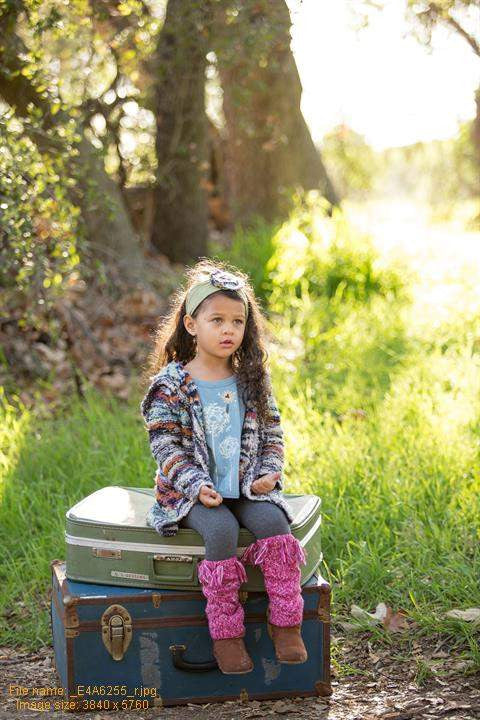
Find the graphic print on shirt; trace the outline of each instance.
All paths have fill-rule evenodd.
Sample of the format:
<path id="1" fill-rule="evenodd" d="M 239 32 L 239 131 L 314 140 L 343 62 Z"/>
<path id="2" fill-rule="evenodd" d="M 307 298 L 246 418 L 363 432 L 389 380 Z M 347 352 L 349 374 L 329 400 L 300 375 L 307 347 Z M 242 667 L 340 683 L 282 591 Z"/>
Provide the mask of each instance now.
<path id="1" fill-rule="evenodd" d="M 207 403 L 204 409 L 204 413 L 206 432 L 210 435 L 213 455 L 216 456 L 216 436 L 224 431 L 228 432 L 230 425 L 230 404 L 237 401 L 237 393 L 232 390 L 217 392 L 218 397 L 223 401 L 223 405 L 216 403 Z M 240 444 L 235 435 L 226 435 L 217 447 L 222 456 L 227 459 L 232 458 L 239 450 Z M 234 476 L 234 464 L 231 462 L 227 479 L 230 492 L 235 488 L 237 480 Z M 214 473 L 213 482 L 217 487 L 219 480 L 216 464 L 215 463 L 213 469 Z"/>
<path id="2" fill-rule="evenodd" d="M 234 402 L 237 398 L 237 395 L 235 391 L 227 390 L 220 393 L 219 393 L 223 399 L 225 403 L 226 409 L 226 413 L 229 414 L 229 409 L 230 403 Z"/>
<path id="3" fill-rule="evenodd" d="M 225 429 L 229 423 L 229 419 L 225 407 L 215 403 L 208 403 L 204 409 L 204 415 L 206 431 L 214 437 Z"/>
<path id="4" fill-rule="evenodd" d="M 223 457 L 227 458 L 231 458 L 239 448 L 239 444 L 238 440 L 234 437 L 231 436 L 224 439 L 220 445 L 220 451 Z"/>

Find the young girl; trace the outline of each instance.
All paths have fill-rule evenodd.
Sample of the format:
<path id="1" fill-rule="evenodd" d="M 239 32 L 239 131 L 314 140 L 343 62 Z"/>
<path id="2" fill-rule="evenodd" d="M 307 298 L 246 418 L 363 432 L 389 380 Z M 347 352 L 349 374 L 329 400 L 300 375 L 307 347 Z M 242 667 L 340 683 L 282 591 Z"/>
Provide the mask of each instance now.
<path id="1" fill-rule="evenodd" d="M 292 516 L 282 493 L 282 471 L 284 459 L 283 432 L 266 365 L 267 356 L 262 338 L 264 331 L 263 319 L 247 276 L 239 272 L 229 272 L 223 263 L 202 259 L 187 274 L 187 288 L 176 293 L 172 310 L 158 331 L 151 359 L 151 384 L 141 404 L 153 455 L 158 465 L 155 481 L 155 503 L 146 521 L 163 536 L 176 534 L 179 527 L 194 528 L 205 542 L 205 558 L 198 566 L 198 578 L 207 601 L 206 612 L 215 657 L 222 673 L 246 673 L 254 668 L 244 643 L 244 611 L 239 599 L 239 587 L 246 581 L 245 562 L 261 567 L 269 600 L 268 627 L 279 662 L 304 663 L 308 656 L 300 634 L 303 610 L 299 563 L 305 563 L 304 551 L 290 530 Z M 249 529 L 256 539 L 238 560 L 237 555 L 239 525 Z"/>

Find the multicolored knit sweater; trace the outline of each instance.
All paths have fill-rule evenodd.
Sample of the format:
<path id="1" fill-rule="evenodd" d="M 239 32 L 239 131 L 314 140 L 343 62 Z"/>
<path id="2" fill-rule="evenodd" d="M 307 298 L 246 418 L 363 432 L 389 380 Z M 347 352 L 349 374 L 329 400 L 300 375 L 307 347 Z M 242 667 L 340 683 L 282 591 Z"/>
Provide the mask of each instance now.
<path id="1" fill-rule="evenodd" d="M 141 405 L 141 411 L 148 431 L 151 450 L 158 466 L 155 478 L 155 503 L 148 514 L 146 522 L 164 537 L 177 534 L 179 520 L 186 515 L 198 498 L 201 485 L 214 486 L 209 476 L 208 449 L 205 434 L 201 401 L 195 381 L 184 367 L 185 363 L 178 361 L 171 361 L 154 377 Z M 244 398 L 245 406 L 245 417 L 242 430 L 239 466 L 240 494 L 254 501 L 269 501 L 281 506 L 291 524 L 293 517 L 282 493 L 283 474 L 273 490 L 264 494 L 256 494 L 251 491 L 251 483 L 264 474 L 283 470 L 284 456 L 283 433 L 280 422 L 280 415 L 273 393 L 270 392 L 268 401 L 270 412 L 268 424 L 258 423 L 255 405 L 247 390 Z"/>

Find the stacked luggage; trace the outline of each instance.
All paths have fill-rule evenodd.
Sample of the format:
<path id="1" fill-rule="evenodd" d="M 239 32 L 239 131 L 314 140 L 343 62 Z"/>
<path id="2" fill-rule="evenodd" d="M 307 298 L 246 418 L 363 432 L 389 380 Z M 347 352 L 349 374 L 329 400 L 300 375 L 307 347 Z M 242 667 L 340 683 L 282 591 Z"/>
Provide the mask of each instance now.
<path id="1" fill-rule="evenodd" d="M 203 703 L 240 699 L 274 699 L 282 697 L 330 694 L 330 585 L 320 576 L 318 568 L 322 558 L 320 546 L 320 498 L 310 495 L 284 495 L 293 513 L 292 533 L 302 543 L 308 563 L 301 566 L 304 609 L 302 636 L 309 655 L 307 662 L 299 665 L 286 665 L 278 662 L 266 626 L 267 597 L 260 568 L 246 565 L 247 580 L 239 594 L 244 605 L 246 630 L 245 643 L 254 663 L 254 670 L 248 674 L 228 675 L 221 673 L 213 656 L 205 611 L 205 601 L 197 575 L 197 565 L 205 556 L 204 540 L 194 530 L 181 528 L 174 537 L 162 537 L 146 524 L 145 518 L 154 500 L 154 489 L 109 486 L 95 492 L 72 507 L 66 514 L 66 561 L 55 560 L 51 563 L 52 575 L 51 621 L 57 673 L 65 692 L 65 710 L 138 710 L 152 706 Z M 256 539 L 244 528 L 240 528 L 238 556 Z"/>

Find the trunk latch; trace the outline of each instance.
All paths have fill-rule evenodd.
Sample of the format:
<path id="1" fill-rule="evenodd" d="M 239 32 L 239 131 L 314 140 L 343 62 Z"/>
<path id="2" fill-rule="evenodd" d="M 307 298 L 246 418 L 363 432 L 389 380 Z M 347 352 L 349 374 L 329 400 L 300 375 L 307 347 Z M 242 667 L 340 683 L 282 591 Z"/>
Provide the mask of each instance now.
<path id="1" fill-rule="evenodd" d="M 121 605 L 112 605 L 106 609 L 101 618 L 102 636 L 103 642 L 113 659 L 117 661 L 122 660 L 132 638 L 132 622 L 131 617 L 127 610 Z"/>

